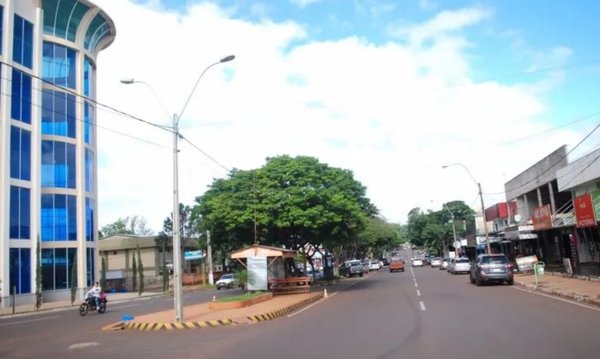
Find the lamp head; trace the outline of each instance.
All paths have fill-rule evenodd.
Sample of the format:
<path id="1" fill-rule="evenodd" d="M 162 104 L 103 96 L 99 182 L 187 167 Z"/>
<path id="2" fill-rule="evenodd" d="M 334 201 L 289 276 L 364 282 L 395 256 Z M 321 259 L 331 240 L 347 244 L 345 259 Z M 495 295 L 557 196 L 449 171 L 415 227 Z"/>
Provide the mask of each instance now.
<path id="1" fill-rule="evenodd" d="M 445 169 L 449 167 L 448 165 L 443 165 L 442 168 Z"/>
<path id="2" fill-rule="evenodd" d="M 235 55 L 230 55 L 225 57 L 220 60 L 220 63 L 223 63 L 231 61 L 235 59 Z"/>
<path id="3" fill-rule="evenodd" d="M 119 81 L 123 84 L 131 84 L 135 83 L 135 80 L 132 78 L 128 78 L 126 79 L 122 79 Z"/>

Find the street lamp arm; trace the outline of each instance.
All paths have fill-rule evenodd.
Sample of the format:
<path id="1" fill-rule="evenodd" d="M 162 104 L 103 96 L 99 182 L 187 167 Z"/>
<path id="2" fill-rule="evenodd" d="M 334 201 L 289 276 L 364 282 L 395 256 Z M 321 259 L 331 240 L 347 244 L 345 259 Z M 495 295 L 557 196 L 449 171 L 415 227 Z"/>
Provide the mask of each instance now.
<path id="1" fill-rule="evenodd" d="M 148 83 L 140 80 L 136 80 L 133 78 L 128 78 L 126 79 L 122 79 L 119 81 L 123 84 L 135 84 L 137 83 L 145 85 L 151 92 L 154 97 L 163 110 L 166 114 L 167 118 L 171 117 L 171 113 L 164 104 L 161 100 L 152 86 Z"/>
<path id="2" fill-rule="evenodd" d="M 235 57 L 234 55 L 230 55 L 223 58 L 218 61 L 211 64 L 204 69 L 196 81 L 183 107 L 177 117 L 177 120 L 181 119 L 181 118 L 191 99 L 200 81 L 206 72 L 211 68 L 219 64 L 231 61 L 236 58 Z"/>
<path id="3" fill-rule="evenodd" d="M 444 168 L 447 168 L 451 166 L 459 166 L 463 168 L 468 174 L 472 180 L 476 185 L 479 185 L 479 183 L 474 177 L 470 171 L 466 166 L 461 163 L 454 163 L 450 164 L 441 166 Z"/>

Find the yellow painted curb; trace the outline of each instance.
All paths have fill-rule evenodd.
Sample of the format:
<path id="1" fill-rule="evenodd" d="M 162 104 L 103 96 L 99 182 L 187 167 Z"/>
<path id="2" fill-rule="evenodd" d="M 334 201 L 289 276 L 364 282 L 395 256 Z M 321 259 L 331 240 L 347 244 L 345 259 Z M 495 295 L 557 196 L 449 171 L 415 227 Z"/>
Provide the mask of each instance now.
<path id="1" fill-rule="evenodd" d="M 104 327 L 103 330 L 128 330 L 149 331 L 197 329 L 236 325 L 235 321 L 231 319 L 223 319 L 219 320 L 198 321 L 178 322 L 143 323 L 132 321 L 120 322 Z M 322 298 L 324 296 L 321 294 L 306 299 L 300 302 L 278 310 L 271 312 L 245 317 L 251 322 L 258 322 L 272 320 L 278 318 L 295 311 Z"/>

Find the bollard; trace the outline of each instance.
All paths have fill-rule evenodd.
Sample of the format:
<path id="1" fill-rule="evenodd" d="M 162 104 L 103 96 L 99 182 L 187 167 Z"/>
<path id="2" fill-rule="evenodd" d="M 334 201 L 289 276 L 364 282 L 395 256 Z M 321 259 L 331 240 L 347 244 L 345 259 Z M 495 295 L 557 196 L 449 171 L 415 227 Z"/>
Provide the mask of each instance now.
<path id="1" fill-rule="evenodd" d="M 324 289 L 323 298 L 327 298 L 328 296 L 327 289 L 326 288 Z"/>

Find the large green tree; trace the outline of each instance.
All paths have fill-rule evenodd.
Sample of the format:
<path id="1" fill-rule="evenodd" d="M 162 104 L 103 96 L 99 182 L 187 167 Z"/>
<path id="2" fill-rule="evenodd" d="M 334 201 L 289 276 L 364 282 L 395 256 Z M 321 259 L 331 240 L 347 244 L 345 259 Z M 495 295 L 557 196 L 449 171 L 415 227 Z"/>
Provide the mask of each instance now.
<path id="1" fill-rule="evenodd" d="M 330 248 L 356 240 L 366 225 L 367 218 L 377 215 L 377 210 L 366 196 L 366 188 L 354 179 L 351 171 L 332 167 L 319 162 L 316 158 L 303 156 L 293 157 L 285 155 L 266 159 L 266 164 L 261 168 L 247 171 L 233 170 L 226 179 L 216 179 L 204 195 L 196 199 L 197 204 L 192 211 L 196 217 L 202 217 L 202 228 L 211 230 L 215 249 L 226 253 L 243 245 L 255 242 L 272 245 L 281 245 L 303 251 L 305 245 L 310 244 L 317 248 L 323 247 Z"/>

